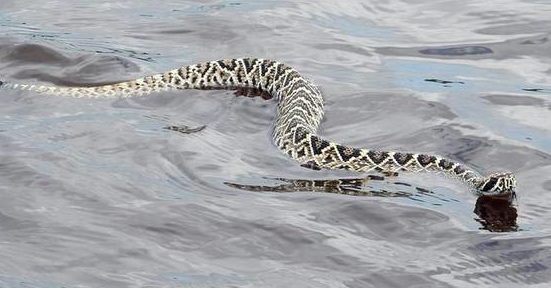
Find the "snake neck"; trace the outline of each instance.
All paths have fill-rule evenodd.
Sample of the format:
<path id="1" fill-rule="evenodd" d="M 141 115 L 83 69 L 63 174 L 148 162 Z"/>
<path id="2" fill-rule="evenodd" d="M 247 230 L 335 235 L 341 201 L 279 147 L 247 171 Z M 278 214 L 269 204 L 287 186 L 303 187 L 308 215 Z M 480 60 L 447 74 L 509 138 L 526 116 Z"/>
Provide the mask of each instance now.
<path id="1" fill-rule="evenodd" d="M 441 156 L 418 153 L 400 152 L 355 148 L 328 141 L 314 134 L 300 128 L 295 133 L 293 143 L 295 148 L 292 157 L 306 167 L 314 169 L 340 169 L 361 172 L 366 172 L 375 171 L 392 175 L 398 172 L 404 171 L 411 172 L 434 172 L 443 173 L 453 178 L 460 179 L 470 186 L 473 191 L 481 191 L 486 179 L 475 171 L 462 164 Z"/>

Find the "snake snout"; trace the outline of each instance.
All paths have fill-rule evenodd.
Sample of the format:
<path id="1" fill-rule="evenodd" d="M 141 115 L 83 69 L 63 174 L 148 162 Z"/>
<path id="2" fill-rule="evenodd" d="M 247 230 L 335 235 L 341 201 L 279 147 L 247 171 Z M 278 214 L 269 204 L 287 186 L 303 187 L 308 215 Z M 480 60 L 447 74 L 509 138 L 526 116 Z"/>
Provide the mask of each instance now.
<path id="1" fill-rule="evenodd" d="M 479 186 L 479 190 L 483 192 L 483 194 L 490 195 L 498 195 L 512 192 L 516 186 L 516 180 L 513 174 L 509 172 L 496 172 L 498 173 L 493 173 L 486 177 Z"/>

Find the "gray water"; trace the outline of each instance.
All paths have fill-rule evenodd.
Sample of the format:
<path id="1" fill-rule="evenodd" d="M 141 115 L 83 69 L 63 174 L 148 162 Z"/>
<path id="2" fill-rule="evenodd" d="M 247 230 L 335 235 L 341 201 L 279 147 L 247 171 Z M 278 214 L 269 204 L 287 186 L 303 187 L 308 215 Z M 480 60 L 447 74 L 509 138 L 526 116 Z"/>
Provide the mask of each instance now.
<path id="1" fill-rule="evenodd" d="M 354 146 L 437 153 L 466 163 L 484 173 L 505 170 L 516 173 L 519 183 L 516 200 L 476 198 L 462 183 L 436 174 L 402 174 L 394 177 L 372 176 L 336 171 L 314 171 L 300 167 L 274 146 L 269 138 L 275 103 L 258 97 L 239 97 L 225 90 L 167 92 L 136 99 L 71 99 L 0 89 L 0 287 L 549 287 L 551 270 L 551 1 L 460 1 L 269 1 L 1 0 L 0 5 L 0 79 L 24 83 L 44 82 L 59 85 L 87 85 L 130 79 L 202 61 L 247 56 L 277 59 L 293 66 L 321 87 L 328 105 L 321 133 L 329 139 Z M 172 125 L 205 129 L 180 133 L 163 128 Z M 362 192 L 365 197 L 323 193 L 344 191 Z"/>

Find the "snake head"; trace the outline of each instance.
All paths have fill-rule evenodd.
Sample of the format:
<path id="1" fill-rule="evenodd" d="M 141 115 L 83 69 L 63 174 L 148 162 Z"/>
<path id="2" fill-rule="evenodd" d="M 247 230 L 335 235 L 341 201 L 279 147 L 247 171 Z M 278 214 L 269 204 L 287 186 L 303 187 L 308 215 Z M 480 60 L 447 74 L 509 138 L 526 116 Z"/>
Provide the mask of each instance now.
<path id="1" fill-rule="evenodd" d="M 513 174 L 509 172 L 499 172 L 497 173 L 493 173 L 486 177 L 484 179 L 478 186 L 478 190 L 482 192 L 483 195 L 496 196 L 502 195 L 508 193 L 515 192 L 513 191 L 516 186 L 516 180 Z"/>

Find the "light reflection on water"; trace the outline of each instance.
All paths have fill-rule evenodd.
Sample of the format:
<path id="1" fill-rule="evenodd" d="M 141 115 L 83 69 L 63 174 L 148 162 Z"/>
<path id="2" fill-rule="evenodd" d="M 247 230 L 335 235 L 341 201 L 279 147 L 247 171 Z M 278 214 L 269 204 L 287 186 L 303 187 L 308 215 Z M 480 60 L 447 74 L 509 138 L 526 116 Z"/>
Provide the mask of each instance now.
<path id="1" fill-rule="evenodd" d="M 491 69 L 484 69 L 463 64 L 453 64 L 428 61 L 408 60 L 390 60 L 385 63 L 391 71 L 395 71 L 395 85 L 408 89 L 444 94 L 445 98 L 439 100 L 451 107 L 455 113 L 462 117 L 462 121 L 467 121 L 474 125 L 481 123 L 494 133 L 505 138 L 525 143 L 543 151 L 551 151 L 551 139 L 548 131 L 537 125 L 525 125 L 521 119 L 511 118 L 509 113 L 499 113 L 504 107 L 497 107 L 489 109 L 486 99 L 480 97 L 481 91 L 487 91 L 492 94 L 533 96 L 522 91 L 523 87 L 533 87 L 527 83 L 519 83 L 514 75 Z M 549 110 L 545 107 L 526 105 L 527 111 L 522 115 L 529 118 L 530 114 L 538 120 L 545 122 L 551 114 L 547 111 L 537 112 L 542 109 Z M 420 73 L 429 77 L 436 74 L 442 79 L 456 82 L 445 85 L 437 85 L 420 78 L 411 82 L 409 75 Z M 550 87 L 540 85 L 537 87 Z"/>
<path id="2" fill-rule="evenodd" d="M 520 180 L 517 200 L 476 198 L 459 182 L 435 175 L 402 174 L 397 177 L 361 182 L 367 176 L 338 171 L 313 171 L 299 167 L 271 144 L 270 133 L 275 104 L 262 98 L 236 97 L 233 91 L 176 91 L 143 98 L 111 100 L 67 99 L 0 90 L 0 271 L 0 287 L 142 287 L 148 285 L 155 287 L 402 287 L 406 285 L 425 287 L 500 287 L 542 285 L 549 282 L 551 200 L 550 111 L 550 3 L 512 0 L 496 5 L 490 2 L 346 1 L 171 1 L 72 1 L 48 0 L 35 10 L 32 1 L 1 1 L 0 6 L 0 78 L 25 82 L 40 81 L 71 85 L 99 83 L 132 78 L 196 62 L 231 57 L 254 56 L 281 60 L 297 68 L 321 87 L 327 100 L 327 116 L 320 131 L 330 139 L 355 146 L 431 152 L 463 161 L 483 171 L 511 170 Z M 370 197 L 337 195 L 344 188 Z M 173 126 L 189 134 L 164 129 Z"/>

